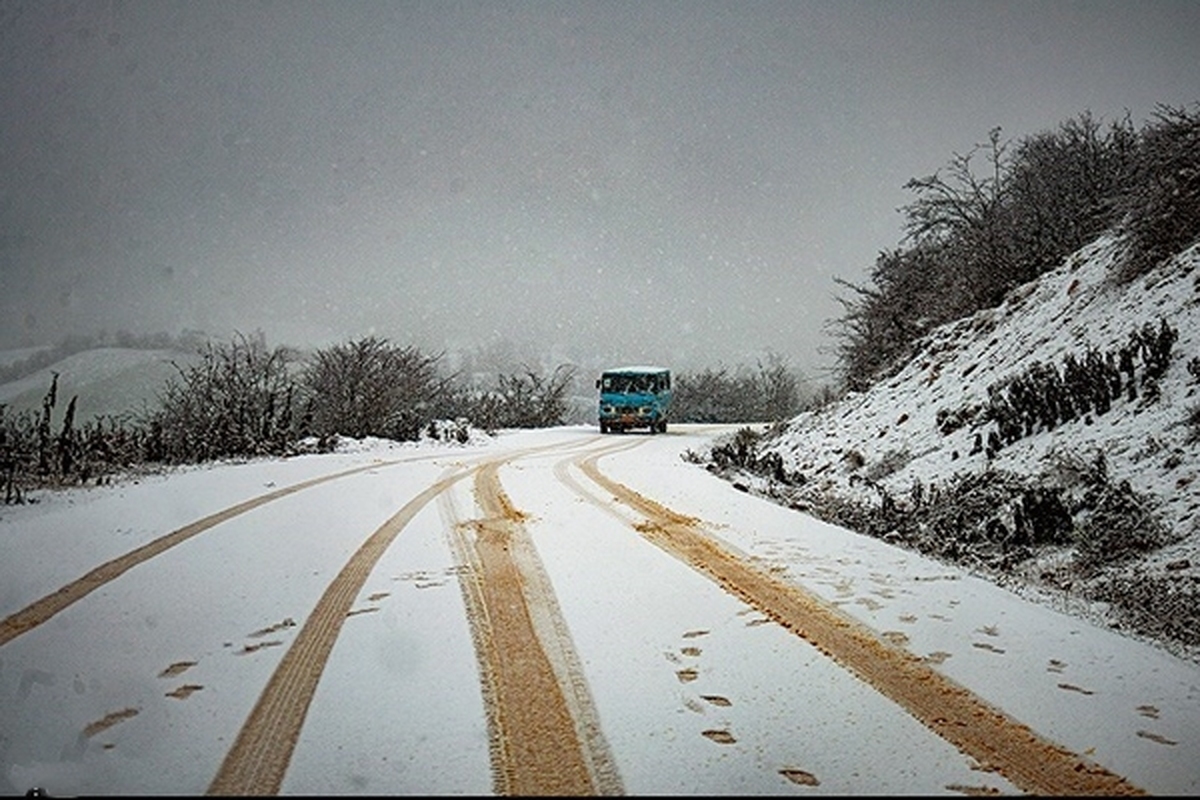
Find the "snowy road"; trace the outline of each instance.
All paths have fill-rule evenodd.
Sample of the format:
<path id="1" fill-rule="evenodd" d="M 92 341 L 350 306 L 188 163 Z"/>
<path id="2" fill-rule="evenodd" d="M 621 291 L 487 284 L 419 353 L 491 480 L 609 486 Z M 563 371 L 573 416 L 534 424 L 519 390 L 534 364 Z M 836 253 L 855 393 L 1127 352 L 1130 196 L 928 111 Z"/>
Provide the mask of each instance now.
<path id="1" fill-rule="evenodd" d="M 751 497 L 679 457 L 702 448 L 720 428 L 676 425 L 667 435 L 601 436 L 586 426 L 507 433 L 482 446 L 365 447 L 353 452 L 189 470 L 128 485 L 68 493 L 0 515 L 0 790 L 13 795 L 39 785 L 53 794 L 246 793 L 570 794 L 1193 793 L 1200 788 L 1200 666 L 1022 599 L 962 572 Z"/>

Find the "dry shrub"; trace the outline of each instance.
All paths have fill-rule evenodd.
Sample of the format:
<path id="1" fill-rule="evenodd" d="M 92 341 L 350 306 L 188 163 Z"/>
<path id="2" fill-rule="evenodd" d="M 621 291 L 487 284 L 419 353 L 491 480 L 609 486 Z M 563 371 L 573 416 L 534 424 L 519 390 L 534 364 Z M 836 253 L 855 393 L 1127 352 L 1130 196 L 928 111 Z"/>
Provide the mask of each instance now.
<path id="1" fill-rule="evenodd" d="M 1134 572 L 1105 578 L 1097 583 L 1094 589 L 1096 599 L 1109 603 L 1117 619 L 1126 627 L 1141 634 L 1190 646 L 1200 645 L 1200 575 L 1151 574 L 1138 570 Z"/>

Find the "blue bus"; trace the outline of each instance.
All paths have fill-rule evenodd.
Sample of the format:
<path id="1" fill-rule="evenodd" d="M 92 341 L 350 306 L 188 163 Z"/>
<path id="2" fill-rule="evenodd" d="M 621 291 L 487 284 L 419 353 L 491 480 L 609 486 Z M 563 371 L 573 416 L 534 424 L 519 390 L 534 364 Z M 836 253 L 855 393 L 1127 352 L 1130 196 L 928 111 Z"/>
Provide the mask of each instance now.
<path id="1" fill-rule="evenodd" d="M 666 432 L 672 395 L 670 370 L 666 368 L 655 366 L 629 366 L 604 370 L 596 382 L 596 387 L 599 391 L 599 425 L 601 433 L 615 432 L 620 433 L 632 429 L 646 428 L 652 434 Z"/>

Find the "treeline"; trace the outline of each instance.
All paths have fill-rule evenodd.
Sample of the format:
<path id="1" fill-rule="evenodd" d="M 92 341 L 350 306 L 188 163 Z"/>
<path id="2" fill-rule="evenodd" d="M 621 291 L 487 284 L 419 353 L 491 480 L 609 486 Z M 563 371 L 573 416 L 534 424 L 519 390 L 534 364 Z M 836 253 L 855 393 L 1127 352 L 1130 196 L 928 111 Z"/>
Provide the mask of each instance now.
<path id="1" fill-rule="evenodd" d="M 901 209 L 905 216 L 904 236 L 898 248 L 880 253 L 865 286 L 837 280 L 852 296 L 838 298 L 845 313 L 830 326 L 836 338 L 839 380 L 845 390 L 860 391 L 898 371 L 914 352 L 916 342 L 931 329 L 1001 303 L 1010 290 L 1060 266 L 1065 257 L 1110 231 L 1120 242 L 1112 277 L 1119 282 L 1131 281 L 1200 239 L 1200 111 L 1159 106 L 1154 118 L 1139 131 L 1127 119 L 1104 125 L 1087 113 L 1061 123 L 1058 128 L 1014 141 L 1002 141 L 999 128 L 992 130 L 988 142 L 954 158 L 935 174 L 907 182 L 916 199 Z M 982 156 L 986 163 L 978 172 L 974 161 Z"/>
<path id="2" fill-rule="evenodd" d="M 441 357 L 373 336 L 323 349 L 304 359 L 293 348 L 268 346 L 262 333 L 251 336 L 238 335 L 228 343 L 205 342 L 187 365 L 174 364 L 177 374 L 163 384 L 153 409 L 117 417 L 105 416 L 79 423 L 75 419 L 76 396 L 71 398 L 59 417 L 58 377 L 55 373 L 40 409 L 12 414 L 0 404 L 0 494 L 7 504 L 22 502 L 31 488 L 105 482 L 116 474 L 133 469 L 211 461 L 216 459 L 329 451 L 341 435 L 356 438 L 374 436 L 408 442 L 425 436 L 466 441 L 472 428 L 544 427 L 563 423 L 575 369 L 563 364 L 547 375 L 535 369 L 500 376 L 492 387 L 467 386 L 440 371 Z"/>
<path id="3" fill-rule="evenodd" d="M 803 410 L 805 401 L 798 378 L 779 355 L 769 354 L 765 363 L 760 361 L 755 369 L 707 368 L 701 371 L 677 373 L 674 378 L 671 417 L 674 422 L 703 423 L 776 422 L 789 419 Z"/>
<path id="4" fill-rule="evenodd" d="M 224 459 L 330 451 L 340 436 L 414 441 L 422 438 L 466 442 L 472 429 L 490 432 L 505 428 L 538 428 L 565 424 L 572 407 L 576 368 L 562 364 L 550 371 L 526 367 L 499 374 L 486 385 L 443 371 L 442 357 L 372 336 L 320 349 L 306 356 L 287 346 L 269 347 L 262 332 L 221 343 L 206 341 L 192 349 L 196 357 L 172 364 L 176 373 L 159 388 L 155 403 L 142 411 L 78 421 L 75 412 L 78 397 L 60 398 L 56 372 L 39 409 L 13 413 L 0 403 L 0 494 L 6 504 L 21 502 L 32 488 L 102 483 L 127 471 Z M 771 354 L 755 368 L 720 368 L 676 375 L 673 421 L 719 423 L 785 420 L 804 410 L 800 381 L 779 355 Z"/>

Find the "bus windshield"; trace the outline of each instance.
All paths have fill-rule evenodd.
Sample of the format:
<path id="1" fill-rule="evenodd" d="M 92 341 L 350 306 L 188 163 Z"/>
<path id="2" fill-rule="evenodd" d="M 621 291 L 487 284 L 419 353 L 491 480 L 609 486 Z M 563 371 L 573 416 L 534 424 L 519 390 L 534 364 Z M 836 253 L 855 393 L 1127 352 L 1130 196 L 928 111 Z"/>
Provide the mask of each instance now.
<path id="1" fill-rule="evenodd" d="M 600 392 L 598 411 L 598 421 L 601 433 L 622 432 L 637 428 L 647 429 L 651 433 L 666 433 L 672 396 L 670 371 L 662 367 L 627 367 L 603 371 L 595 383 Z"/>

